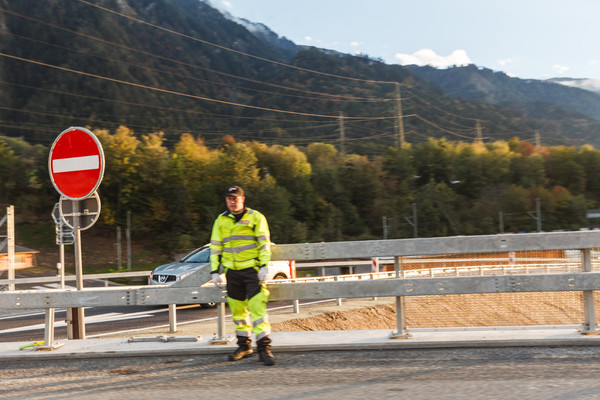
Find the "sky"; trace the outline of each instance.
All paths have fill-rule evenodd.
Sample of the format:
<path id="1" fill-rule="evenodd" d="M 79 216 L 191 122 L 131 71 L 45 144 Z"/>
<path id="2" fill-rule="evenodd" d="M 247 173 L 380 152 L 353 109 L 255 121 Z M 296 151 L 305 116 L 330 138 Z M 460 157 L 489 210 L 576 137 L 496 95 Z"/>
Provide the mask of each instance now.
<path id="1" fill-rule="evenodd" d="M 586 78 L 600 81 L 600 1 L 594 0 L 399 0 L 209 0 L 213 6 L 234 16 L 265 24 L 274 32 L 300 45 L 310 45 L 351 54 L 362 54 L 381 59 L 388 64 L 408 64 L 431 65 L 440 68 L 456 65 L 474 64 L 524 79 L 545 79 L 557 77 Z"/>

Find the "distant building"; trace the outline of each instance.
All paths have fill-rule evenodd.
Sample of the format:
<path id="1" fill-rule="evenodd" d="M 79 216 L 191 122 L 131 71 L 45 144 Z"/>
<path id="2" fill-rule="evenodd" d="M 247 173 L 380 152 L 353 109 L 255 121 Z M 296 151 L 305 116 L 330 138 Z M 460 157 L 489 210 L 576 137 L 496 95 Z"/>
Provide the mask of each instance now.
<path id="1" fill-rule="evenodd" d="M 30 267 L 37 265 L 36 259 L 36 255 L 40 251 L 33 250 L 19 245 L 15 245 L 15 269 L 22 269 Z M 5 240 L 4 243 L 0 243 L 0 271 L 8 270 L 8 259 L 7 244 Z"/>

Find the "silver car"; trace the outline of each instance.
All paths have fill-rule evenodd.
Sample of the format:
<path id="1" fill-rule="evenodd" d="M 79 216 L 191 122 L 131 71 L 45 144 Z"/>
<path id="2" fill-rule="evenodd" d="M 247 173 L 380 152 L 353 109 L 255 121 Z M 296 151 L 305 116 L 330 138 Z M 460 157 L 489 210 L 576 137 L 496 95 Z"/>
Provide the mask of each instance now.
<path id="1" fill-rule="evenodd" d="M 150 275 L 149 284 L 152 285 L 169 285 L 187 277 L 194 272 L 203 267 L 210 268 L 210 249 L 208 244 L 193 251 L 186 255 L 179 261 L 161 265 L 155 268 Z M 214 307 L 216 303 L 201 304 L 205 307 Z"/>
<path id="2" fill-rule="evenodd" d="M 186 255 L 179 261 L 162 265 L 155 268 L 150 276 L 150 284 L 171 284 L 185 278 L 200 268 L 210 263 L 210 250 L 209 245 L 206 245 L 193 251 Z"/>

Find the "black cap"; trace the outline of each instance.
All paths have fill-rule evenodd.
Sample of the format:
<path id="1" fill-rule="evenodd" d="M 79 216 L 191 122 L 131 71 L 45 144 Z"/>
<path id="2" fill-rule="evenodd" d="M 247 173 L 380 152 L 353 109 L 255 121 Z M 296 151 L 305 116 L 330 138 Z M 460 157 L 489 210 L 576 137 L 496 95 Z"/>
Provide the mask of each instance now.
<path id="1" fill-rule="evenodd" d="M 231 196 L 242 197 L 244 196 L 244 192 L 242 188 L 238 186 L 231 186 L 227 188 L 225 196 Z"/>

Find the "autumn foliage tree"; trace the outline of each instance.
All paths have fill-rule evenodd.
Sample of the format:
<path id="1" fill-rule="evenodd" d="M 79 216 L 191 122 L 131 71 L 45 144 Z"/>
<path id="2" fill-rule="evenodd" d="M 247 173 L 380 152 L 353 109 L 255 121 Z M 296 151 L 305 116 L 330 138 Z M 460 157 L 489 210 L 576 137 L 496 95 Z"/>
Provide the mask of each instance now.
<path id="1" fill-rule="evenodd" d="M 389 148 L 383 155 L 374 157 L 341 153 L 333 144 L 314 142 L 302 147 L 264 144 L 256 141 L 238 142 L 229 134 L 218 147 L 209 148 L 201 137 L 184 134 L 168 146 L 162 131 L 140 135 L 123 125 L 114 132 L 99 130 L 94 131 L 103 145 L 106 161 L 105 177 L 99 189 L 102 200 L 102 217 L 98 227 L 111 233 L 116 226 L 124 226 L 128 212 L 133 218 L 133 234 L 146 239 L 166 252 L 179 251 L 207 243 L 215 216 L 226 210 L 222 195 L 227 185 L 242 185 L 247 193 L 247 205 L 264 213 L 269 221 L 274 243 L 370 239 L 383 238 L 384 228 L 388 238 L 406 238 L 414 236 L 414 224 L 418 222 L 417 235 L 421 237 L 536 231 L 536 222 L 531 215 L 538 201 L 541 206 L 543 230 L 572 229 L 594 226 L 595 220 L 586 218 L 587 209 L 600 208 L 600 152 L 588 145 L 578 148 L 561 146 L 539 147 L 514 139 L 483 144 L 433 139 L 400 148 Z M 21 204 L 47 218 L 49 202 L 34 202 L 35 195 L 48 192 L 46 161 L 39 151 L 23 151 L 24 146 L 0 140 L 0 201 Z"/>

